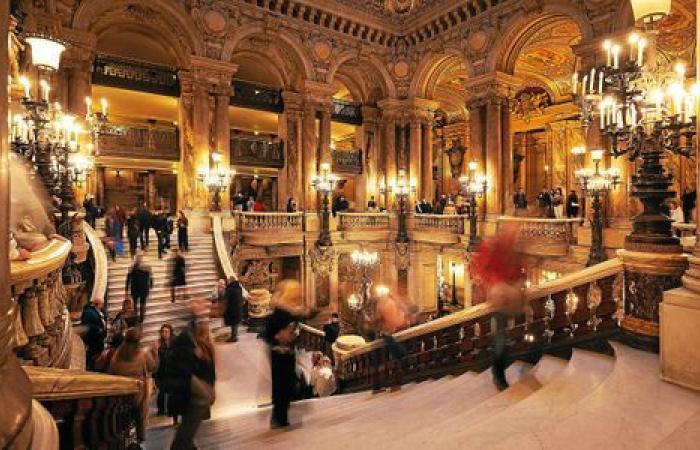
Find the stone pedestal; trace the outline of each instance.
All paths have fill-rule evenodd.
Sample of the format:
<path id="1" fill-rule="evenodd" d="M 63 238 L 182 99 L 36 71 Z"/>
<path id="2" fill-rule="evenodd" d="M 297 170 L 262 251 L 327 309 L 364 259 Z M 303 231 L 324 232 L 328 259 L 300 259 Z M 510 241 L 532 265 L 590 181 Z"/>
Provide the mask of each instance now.
<path id="1" fill-rule="evenodd" d="M 664 380 L 693 389 L 700 390 L 700 347 L 698 343 L 700 339 L 700 295 L 684 287 L 683 287 L 665 292 L 660 309 L 660 325 L 661 343 L 660 347 L 661 365 L 661 375 Z"/>
<path id="2" fill-rule="evenodd" d="M 687 258 L 680 254 L 645 253 L 622 250 L 617 253 L 624 261 L 626 298 L 624 318 L 621 323 L 622 333 L 622 340 L 628 345 L 646 350 L 659 351 L 659 309 L 664 295 L 664 291 L 681 287 L 681 279 L 688 266 Z"/>

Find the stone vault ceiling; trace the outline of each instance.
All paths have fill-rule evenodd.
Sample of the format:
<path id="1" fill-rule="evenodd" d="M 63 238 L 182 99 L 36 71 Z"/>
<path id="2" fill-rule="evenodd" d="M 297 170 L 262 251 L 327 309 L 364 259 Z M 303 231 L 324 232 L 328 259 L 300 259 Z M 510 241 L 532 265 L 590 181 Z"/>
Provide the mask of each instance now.
<path id="1" fill-rule="evenodd" d="M 448 0 L 334 0 L 337 2 L 345 5 L 379 17 L 398 21 L 405 20 L 418 14 L 424 13 L 438 7 L 448 3 Z"/>

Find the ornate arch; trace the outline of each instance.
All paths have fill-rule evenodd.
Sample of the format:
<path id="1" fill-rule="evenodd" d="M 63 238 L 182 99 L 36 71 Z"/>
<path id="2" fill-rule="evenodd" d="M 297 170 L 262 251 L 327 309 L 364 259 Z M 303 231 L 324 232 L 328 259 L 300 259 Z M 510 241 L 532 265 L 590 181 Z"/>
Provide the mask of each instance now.
<path id="1" fill-rule="evenodd" d="M 312 61 L 305 48 L 297 38 L 281 30 L 275 30 L 274 36 L 261 24 L 248 24 L 236 29 L 235 33 L 227 37 L 222 52 L 222 60 L 231 62 L 235 55 L 245 47 L 245 42 L 257 44 L 244 50 L 250 53 L 257 53 L 259 57 L 263 58 L 277 65 L 277 69 L 283 76 L 285 88 L 299 88 L 303 80 L 314 80 L 314 73 Z M 274 40 L 276 45 L 274 47 L 270 45 Z M 295 69 L 297 73 L 295 79 Z"/>
<path id="2" fill-rule="evenodd" d="M 365 103 L 375 103 L 382 98 L 396 98 L 396 88 L 390 75 L 384 64 L 374 56 L 363 56 L 359 59 L 356 51 L 349 50 L 339 54 L 333 61 L 329 69 L 327 76 L 327 81 L 329 84 L 333 82 L 339 72 L 343 72 L 346 77 L 352 79 L 355 85 L 359 87 L 362 94 L 358 99 Z M 343 71 L 348 62 L 356 61 L 362 64 L 364 73 L 355 71 Z M 373 98 L 377 96 L 381 98 Z"/>
<path id="3" fill-rule="evenodd" d="M 518 14 L 507 23 L 491 51 L 486 61 L 486 68 L 487 72 L 499 71 L 504 73 L 513 74 L 515 63 L 520 52 L 527 42 L 529 37 L 543 28 L 549 20 L 565 18 L 570 20 L 578 26 L 583 40 L 594 38 L 594 31 L 585 10 L 569 2 L 558 1 L 548 2 L 539 12 Z"/>
<path id="4" fill-rule="evenodd" d="M 444 53 L 436 54 L 428 52 L 419 63 L 417 68 L 409 90 L 409 97 L 413 97 L 433 99 L 433 96 L 436 90 L 437 83 L 445 68 L 445 67 L 458 61 L 462 63 L 467 72 L 468 76 L 472 77 L 474 73 L 473 67 L 463 52 L 455 48 L 448 48 Z"/>
<path id="5" fill-rule="evenodd" d="M 190 15 L 181 7 L 179 3 L 165 0 L 150 0 L 146 2 L 138 0 L 94 0 L 81 3 L 74 14 L 72 26 L 77 29 L 94 33 L 98 36 L 108 28 L 124 24 L 136 24 L 152 31 L 161 43 L 172 49 L 179 65 L 184 66 L 189 65 L 190 56 L 195 55 L 200 56 L 204 55 L 203 41 Z"/>

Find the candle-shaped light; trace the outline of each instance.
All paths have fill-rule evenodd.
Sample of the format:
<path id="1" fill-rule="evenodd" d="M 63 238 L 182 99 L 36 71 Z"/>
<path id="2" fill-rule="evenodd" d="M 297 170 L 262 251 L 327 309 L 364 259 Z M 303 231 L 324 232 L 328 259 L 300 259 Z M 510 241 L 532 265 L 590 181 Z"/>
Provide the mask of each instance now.
<path id="1" fill-rule="evenodd" d="M 39 83 L 40 87 L 41 94 L 41 98 L 45 101 L 48 102 L 49 92 L 50 88 L 48 83 L 45 79 L 41 79 Z"/>
<path id="2" fill-rule="evenodd" d="M 644 38 L 640 38 L 640 39 L 637 45 L 637 62 L 638 66 L 642 67 L 644 62 L 644 54 L 648 41 Z"/>
<path id="3" fill-rule="evenodd" d="M 603 43 L 603 48 L 606 52 L 606 66 L 611 66 L 612 62 L 612 44 L 610 40 L 605 40 Z"/>
<path id="4" fill-rule="evenodd" d="M 605 129 L 606 121 L 606 102 L 602 101 L 599 106 L 600 110 L 600 128 L 601 130 Z"/>
<path id="5" fill-rule="evenodd" d="M 90 96 L 86 96 L 85 98 L 86 110 L 86 117 L 88 117 L 92 116 L 92 100 Z"/>
<path id="6" fill-rule="evenodd" d="M 632 127 L 636 127 L 637 123 L 637 111 L 636 104 L 632 103 L 630 106 L 631 114 L 631 125 Z"/>
<path id="7" fill-rule="evenodd" d="M 594 94 L 595 93 L 594 88 L 595 86 L 596 70 L 597 69 L 593 68 L 591 70 L 589 83 L 590 81 L 589 90 L 591 94 Z"/>
<path id="8" fill-rule="evenodd" d="M 575 72 L 574 73 L 572 76 L 572 93 L 575 95 L 579 94 L 578 93 L 578 74 L 579 73 Z"/>
<path id="9" fill-rule="evenodd" d="M 30 82 L 28 78 L 26 76 L 22 75 L 21 77 L 20 75 L 19 81 L 20 85 L 24 88 L 24 97 L 26 98 L 30 98 Z"/>
<path id="10" fill-rule="evenodd" d="M 621 48 L 618 44 L 614 44 L 616 45 L 613 45 L 611 51 L 612 51 L 613 59 L 613 67 L 616 69 L 620 68 L 619 67 L 619 59 Z"/>
<path id="11" fill-rule="evenodd" d="M 107 108 L 108 104 L 106 98 L 102 98 L 101 101 L 101 107 L 102 111 L 101 111 L 103 116 L 106 116 L 107 114 Z"/>
<path id="12" fill-rule="evenodd" d="M 686 67 L 684 63 L 679 61 L 674 66 L 674 71 L 676 74 L 678 78 L 678 82 L 682 89 L 685 83 L 685 79 Z"/>
<path id="13" fill-rule="evenodd" d="M 601 69 L 598 76 L 599 80 L 598 85 L 598 93 L 599 95 L 603 95 L 603 91 L 604 75 L 604 71 L 605 70 Z"/>
<path id="14" fill-rule="evenodd" d="M 628 42 L 630 47 L 630 51 L 629 56 L 630 61 L 635 61 L 637 56 L 637 49 L 640 38 L 638 34 L 634 32 L 630 34 L 628 38 Z"/>
<path id="15" fill-rule="evenodd" d="M 582 88 L 582 96 L 585 96 L 586 94 L 587 87 L 588 83 L 588 75 L 586 75 L 583 77 Z"/>

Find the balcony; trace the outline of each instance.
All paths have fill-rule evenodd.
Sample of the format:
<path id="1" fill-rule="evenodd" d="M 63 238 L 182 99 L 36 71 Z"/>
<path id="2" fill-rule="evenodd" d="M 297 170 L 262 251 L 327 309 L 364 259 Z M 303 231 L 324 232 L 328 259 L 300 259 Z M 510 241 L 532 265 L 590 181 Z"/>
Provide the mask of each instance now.
<path id="1" fill-rule="evenodd" d="M 332 150 L 332 170 L 337 173 L 356 174 L 361 174 L 363 171 L 363 157 L 361 149 L 354 149 L 350 150 Z"/>
<path id="2" fill-rule="evenodd" d="M 145 158 L 172 161 L 180 161 L 179 136 L 178 128 L 170 125 L 155 123 L 148 124 L 111 124 L 119 133 L 99 136 L 98 144 L 99 156 L 119 157 L 141 159 Z"/>
<path id="3" fill-rule="evenodd" d="M 231 106 L 236 106 L 278 113 L 284 112 L 284 104 L 280 90 L 261 85 L 240 80 L 233 80 L 233 95 L 230 102 Z"/>
<path id="4" fill-rule="evenodd" d="M 574 242 L 574 238 L 576 235 L 576 229 L 581 220 L 580 218 L 568 219 L 549 219 L 539 218 L 502 216 L 498 218 L 499 228 L 507 224 L 513 224 L 519 226 L 520 240 L 523 246 L 522 251 L 526 254 L 536 256 L 546 256 L 550 257 L 565 256 L 569 254 L 570 245 Z"/>
<path id="5" fill-rule="evenodd" d="M 363 121 L 362 112 L 362 104 L 338 99 L 334 99 L 332 109 L 331 120 L 338 122 L 354 125 L 361 125 Z"/>
<path id="6" fill-rule="evenodd" d="M 340 231 L 343 239 L 348 240 L 375 241 L 384 241 L 388 240 L 392 230 L 391 213 L 338 213 L 337 217 L 338 231 Z"/>
<path id="7" fill-rule="evenodd" d="M 409 228 L 413 228 L 412 238 L 417 241 L 429 243 L 439 243 L 444 244 L 457 243 L 461 242 L 465 232 L 465 224 L 466 216 L 460 215 L 415 214 L 412 218 L 413 227 L 409 220 Z"/>
<path id="8" fill-rule="evenodd" d="M 235 219 L 235 228 L 238 238 L 238 242 L 244 244 L 252 246 L 293 245 L 303 244 L 304 224 L 304 213 L 296 213 L 268 212 L 263 213 L 241 212 L 236 212 L 234 217 Z"/>
<path id="9" fill-rule="evenodd" d="M 93 84 L 175 97 L 179 96 L 180 89 L 178 77 L 175 68 L 154 65 L 144 62 L 106 55 L 99 55 L 94 61 L 92 80 Z"/>
<path id="10" fill-rule="evenodd" d="M 285 163 L 284 158 L 284 143 L 276 137 L 265 136 L 239 132 L 232 130 L 230 137 L 230 156 L 231 164 L 258 167 L 279 168 L 283 168 Z"/>

